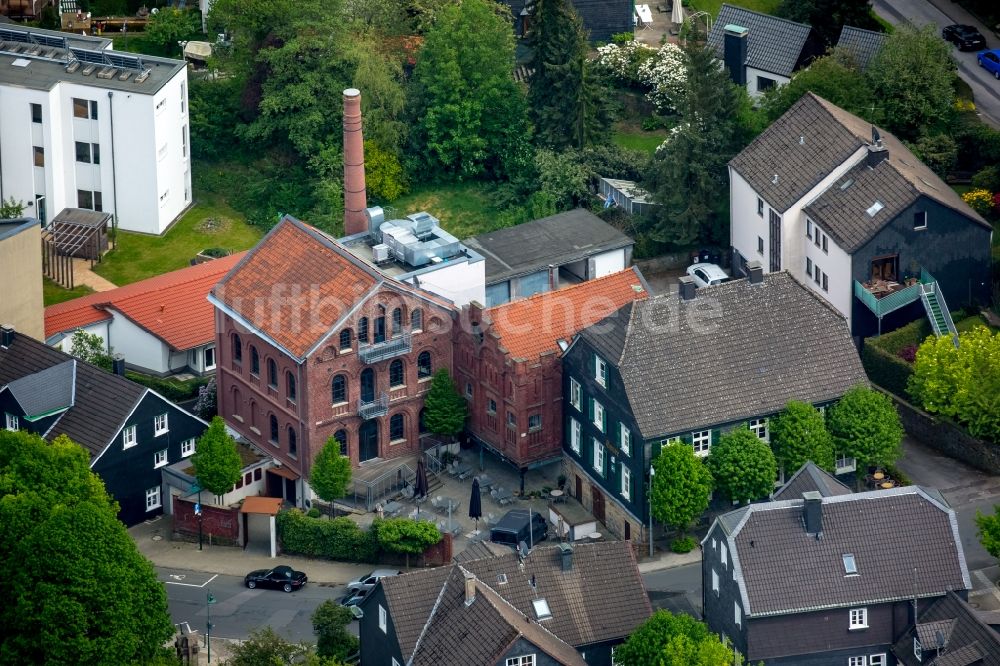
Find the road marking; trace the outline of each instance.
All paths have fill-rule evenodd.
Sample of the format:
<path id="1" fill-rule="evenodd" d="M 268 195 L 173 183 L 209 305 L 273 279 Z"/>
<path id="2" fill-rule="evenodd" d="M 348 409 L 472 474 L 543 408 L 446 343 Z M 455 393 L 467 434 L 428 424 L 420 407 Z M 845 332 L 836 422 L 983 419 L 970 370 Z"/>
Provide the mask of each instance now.
<path id="1" fill-rule="evenodd" d="M 165 584 L 202 588 L 206 586 L 219 576 L 216 574 L 201 584 L 186 583 L 174 581 L 164 581 Z M 177 578 L 182 579 L 186 576 L 182 575 L 170 575 L 171 578 Z"/>

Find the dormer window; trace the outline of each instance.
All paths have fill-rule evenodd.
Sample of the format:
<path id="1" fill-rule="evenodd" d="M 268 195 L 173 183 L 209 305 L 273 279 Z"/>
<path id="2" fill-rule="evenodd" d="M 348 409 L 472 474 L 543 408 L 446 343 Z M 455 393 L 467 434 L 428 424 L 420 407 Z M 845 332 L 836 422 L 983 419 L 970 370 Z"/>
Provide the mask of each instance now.
<path id="1" fill-rule="evenodd" d="M 595 380 L 603 387 L 607 388 L 607 364 L 603 359 L 596 355 L 595 356 Z"/>
<path id="2" fill-rule="evenodd" d="M 849 553 L 842 556 L 846 576 L 858 575 L 858 571 L 854 555 Z"/>
<path id="3" fill-rule="evenodd" d="M 537 619 L 541 621 L 553 617 L 546 599 L 542 598 L 533 600 L 533 604 Z"/>

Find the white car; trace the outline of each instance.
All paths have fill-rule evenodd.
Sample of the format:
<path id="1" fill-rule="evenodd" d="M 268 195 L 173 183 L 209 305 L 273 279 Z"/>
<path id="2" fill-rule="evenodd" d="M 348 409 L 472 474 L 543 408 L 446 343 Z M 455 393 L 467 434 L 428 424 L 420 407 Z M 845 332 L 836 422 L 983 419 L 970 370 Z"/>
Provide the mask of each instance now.
<path id="1" fill-rule="evenodd" d="M 687 268 L 687 274 L 692 277 L 697 287 L 703 287 L 720 284 L 729 280 L 729 276 L 717 265 L 712 263 L 696 263 Z"/>

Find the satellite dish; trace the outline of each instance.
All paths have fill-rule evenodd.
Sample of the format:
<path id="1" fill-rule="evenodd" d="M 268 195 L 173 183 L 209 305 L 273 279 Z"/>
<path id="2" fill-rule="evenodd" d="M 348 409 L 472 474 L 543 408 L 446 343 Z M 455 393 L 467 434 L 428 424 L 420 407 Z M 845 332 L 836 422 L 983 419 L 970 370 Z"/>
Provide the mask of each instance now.
<path id="1" fill-rule="evenodd" d="M 522 559 L 528 555 L 529 549 L 527 543 L 523 541 L 521 541 L 518 546 L 518 551 Z"/>

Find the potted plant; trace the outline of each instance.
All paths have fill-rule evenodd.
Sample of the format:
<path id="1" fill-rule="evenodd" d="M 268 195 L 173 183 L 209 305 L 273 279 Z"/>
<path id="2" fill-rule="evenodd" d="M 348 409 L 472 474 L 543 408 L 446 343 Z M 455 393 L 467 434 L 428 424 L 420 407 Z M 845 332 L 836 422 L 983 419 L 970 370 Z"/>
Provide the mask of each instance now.
<path id="1" fill-rule="evenodd" d="M 564 490 L 566 482 L 567 482 L 567 478 L 565 474 L 560 474 L 557 478 L 557 485 L 560 490 Z"/>

